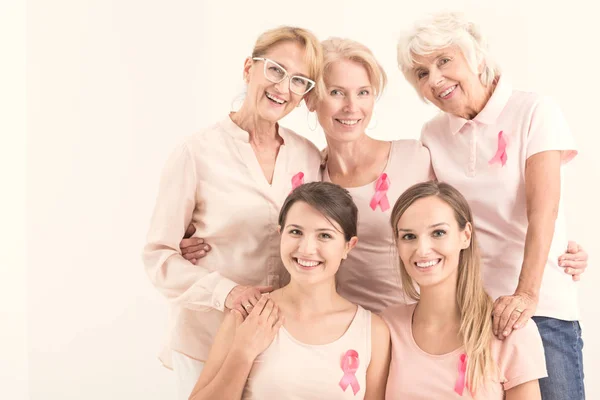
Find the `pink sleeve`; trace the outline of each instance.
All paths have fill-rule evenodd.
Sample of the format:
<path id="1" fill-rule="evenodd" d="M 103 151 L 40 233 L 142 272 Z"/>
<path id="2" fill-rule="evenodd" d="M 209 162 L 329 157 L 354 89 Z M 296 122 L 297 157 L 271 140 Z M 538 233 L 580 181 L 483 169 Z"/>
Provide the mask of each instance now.
<path id="1" fill-rule="evenodd" d="M 528 158 L 535 154 L 546 151 L 553 150 L 562 150 L 562 163 L 564 164 L 568 162 L 576 156 L 577 152 L 574 139 L 565 119 L 557 103 L 547 97 L 543 97 L 535 107 L 532 114 L 527 140 L 527 144 L 526 157 Z"/>
<path id="2" fill-rule="evenodd" d="M 537 327 L 534 322 L 530 320 L 523 328 L 513 331 L 510 336 L 500 343 L 499 339 L 495 344 L 499 346 L 500 350 L 497 358 L 504 389 L 505 391 L 527 382 L 547 377 L 545 358 L 542 342 Z"/>
<path id="3" fill-rule="evenodd" d="M 170 300 L 191 309 L 203 309 L 210 307 L 223 311 L 225 299 L 236 283 L 209 269 L 194 265 L 182 257 L 179 244 L 190 221 L 196 205 L 197 179 L 194 159 L 185 143 L 177 148 L 170 156 L 163 170 L 153 215 L 142 256 L 148 276 L 156 288 Z"/>

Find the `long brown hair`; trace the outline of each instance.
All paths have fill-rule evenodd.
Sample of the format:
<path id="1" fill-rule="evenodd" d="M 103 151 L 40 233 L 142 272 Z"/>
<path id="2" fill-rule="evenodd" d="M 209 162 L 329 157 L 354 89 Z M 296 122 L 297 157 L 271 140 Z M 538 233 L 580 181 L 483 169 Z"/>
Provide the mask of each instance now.
<path id="1" fill-rule="evenodd" d="M 484 289 L 480 272 L 480 256 L 476 236 L 475 228 L 473 227 L 470 244 L 468 248 L 461 250 L 459 258 L 456 301 L 459 308 L 461 318 L 460 325 L 460 333 L 468 359 L 467 370 L 467 380 L 469 389 L 475 394 L 477 388 L 496 373 L 495 363 L 491 353 L 491 345 L 493 336 L 492 327 L 492 317 L 493 301 Z M 464 230 L 468 222 L 473 225 L 472 213 L 466 200 L 458 190 L 448 184 L 431 181 L 412 186 L 402 194 L 395 204 L 391 214 L 391 225 L 394 232 L 394 241 L 398 244 L 398 222 L 406 210 L 417 200 L 433 196 L 439 198 L 452 208 L 460 230 Z M 414 282 L 408 273 L 402 261 L 398 256 L 403 289 L 408 297 L 418 301 L 420 297 Z"/>

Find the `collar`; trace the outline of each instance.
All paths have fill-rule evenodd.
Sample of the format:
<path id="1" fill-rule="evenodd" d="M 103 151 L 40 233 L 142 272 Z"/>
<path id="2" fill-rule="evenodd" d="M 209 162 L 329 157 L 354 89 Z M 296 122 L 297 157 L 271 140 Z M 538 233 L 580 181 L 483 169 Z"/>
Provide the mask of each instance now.
<path id="1" fill-rule="evenodd" d="M 504 77 L 499 77 L 495 90 L 481 112 L 472 120 L 485 125 L 490 125 L 495 123 L 508 102 L 512 94 L 512 87 L 508 79 Z M 448 113 L 447 113 L 450 132 L 454 135 L 459 132 L 468 121 L 461 117 Z"/>

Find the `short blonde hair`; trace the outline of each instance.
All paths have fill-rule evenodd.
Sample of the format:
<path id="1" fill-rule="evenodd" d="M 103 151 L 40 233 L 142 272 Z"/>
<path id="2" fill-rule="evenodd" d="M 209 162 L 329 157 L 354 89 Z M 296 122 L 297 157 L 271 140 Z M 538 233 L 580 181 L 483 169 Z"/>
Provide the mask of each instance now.
<path id="1" fill-rule="evenodd" d="M 321 45 L 315 35 L 311 32 L 302 28 L 290 26 L 282 26 L 262 33 L 258 38 L 256 42 L 252 53 L 252 57 L 262 57 L 274 46 L 284 42 L 294 42 L 300 44 L 305 50 L 305 60 L 309 66 L 309 78 L 316 82 L 320 79 L 323 67 L 323 54 Z"/>
<path id="2" fill-rule="evenodd" d="M 414 55 L 425 56 L 440 50 L 455 45 L 461 50 L 473 72 L 478 75 L 479 65 L 483 63 L 483 71 L 479 75 L 481 83 L 488 88 L 500 73 L 500 69 L 489 55 L 488 44 L 477 25 L 467 19 L 463 14 L 455 12 L 441 12 L 430 15 L 419 21 L 408 31 L 402 34 L 397 44 L 397 56 L 398 66 L 406 78 L 417 91 L 420 97 L 424 99 L 417 86 L 417 78 L 414 72 L 415 62 Z"/>
<path id="3" fill-rule="evenodd" d="M 370 49 L 362 44 L 352 40 L 333 37 L 321 42 L 324 60 L 323 65 L 323 73 L 316 86 L 316 93 L 319 99 L 323 98 L 326 92 L 326 86 L 324 80 L 325 75 L 333 63 L 340 60 L 348 60 L 359 63 L 364 66 L 368 74 L 370 82 L 374 89 L 374 94 L 378 97 L 381 95 L 387 83 L 387 76 L 383 68 L 378 62 Z"/>

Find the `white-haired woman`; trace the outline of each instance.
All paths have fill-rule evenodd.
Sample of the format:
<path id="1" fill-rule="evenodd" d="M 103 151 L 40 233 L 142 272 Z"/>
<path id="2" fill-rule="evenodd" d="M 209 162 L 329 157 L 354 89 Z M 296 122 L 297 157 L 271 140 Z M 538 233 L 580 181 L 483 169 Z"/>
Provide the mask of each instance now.
<path id="1" fill-rule="evenodd" d="M 422 20 L 400 38 L 398 45 L 398 63 L 407 80 L 414 86 L 420 97 L 438 107 L 443 112 L 424 125 L 421 140 L 430 149 L 434 171 L 439 180 L 453 185 L 470 201 L 479 233 L 484 268 L 483 277 L 486 289 L 495 298 L 493 332 L 500 338 L 508 336 L 513 329 L 521 328 L 531 316 L 538 326 L 545 349 L 548 377 L 539 381 L 543 399 L 584 399 L 581 333 L 575 280 L 569 273 L 573 265 L 565 270 L 558 260 L 566 245 L 565 222 L 560 204 L 561 190 L 561 167 L 577 154 L 573 139 L 563 116 L 555 102 L 538 94 L 513 90 L 509 82 L 489 56 L 486 43 L 477 26 L 458 13 L 439 13 Z"/>

